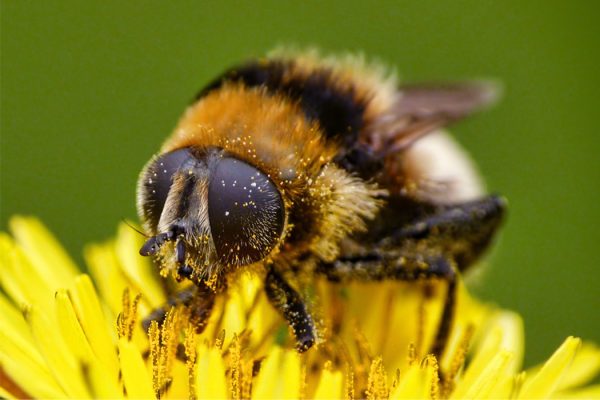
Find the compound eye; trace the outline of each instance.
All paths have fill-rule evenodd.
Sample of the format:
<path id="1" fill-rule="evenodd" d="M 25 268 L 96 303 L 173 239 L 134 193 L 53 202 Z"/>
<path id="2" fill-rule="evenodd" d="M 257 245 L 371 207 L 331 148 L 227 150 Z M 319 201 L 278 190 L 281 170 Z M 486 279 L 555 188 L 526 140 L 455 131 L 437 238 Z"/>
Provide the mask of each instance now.
<path id="1" fill-rule="evenodd" d="M 142 209 L 145 219 L 149 221 L 153 227 L 157 226 L 159 219 L 164 207 L 172 182 L 173 175 L 185 162 L 193 157 L 189 148 L 184 148 L 163 154 L 156 158 L 147 168 L 142 178 L 142 199 L 143 197 Z"/>
<path id="2" fill-rule="evenodd" d="M 281 196 L 278 190 L 271 180 L 263 173 L 254 167 L 240 160 L 230 157 L 225 157 L 220 160 L 212 174 L 208 194 L 208 212 L 212 236 L 219 259 L 223 262 L 235 265 L 245 265 L 259 261 L 269 254 L 276 245 L 281 236 L 284 223 L 284 208 Z"/>

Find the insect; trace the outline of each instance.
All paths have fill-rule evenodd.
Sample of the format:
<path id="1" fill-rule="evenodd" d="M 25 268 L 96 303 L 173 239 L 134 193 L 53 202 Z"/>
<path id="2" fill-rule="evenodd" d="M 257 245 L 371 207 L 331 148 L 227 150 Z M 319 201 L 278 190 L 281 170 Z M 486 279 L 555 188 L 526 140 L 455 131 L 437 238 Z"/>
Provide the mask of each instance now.
<path id="1" fill-rule="evenodd" d="M 322 58 L 313 52 L 290 54 L 284 52 L 231 68 L 201 90 L 157 155 L 150 160 L 140 173 L 137 196 L 138 211 L 148 237 L 139 254 L 155 257 L 163 273 L 195 282 L 191 288 L 175 295 L 170 304 L 184 303 L 192 307 L 198 332 L 205 328 L 215 299 L 239 271 L 253 269 L 264 277 L 264 289 L 269 300 L 291 327 L 300 353 L 312 347 L 318 337 L 312 315 L 295 285 L 297 276 L 322 276 L 335 282 L 396 280 L 413 281 L 442 278 L 448 286 L 439 327 L 431 351 L 441 356 L 451 326 L 455 305 L 457 274 L 471 266 L 488 246 L 502 218 L 505 204 L 500 196 L 485 195 L 469 159 L 441 128 L 491 103 L 496 96 L 492 86 L 479 82 L 427 85 L 398 85 L 391 76 L 357 58 Z M 145 322 L 164 317 L 165 308 L 154 311 Z"/>

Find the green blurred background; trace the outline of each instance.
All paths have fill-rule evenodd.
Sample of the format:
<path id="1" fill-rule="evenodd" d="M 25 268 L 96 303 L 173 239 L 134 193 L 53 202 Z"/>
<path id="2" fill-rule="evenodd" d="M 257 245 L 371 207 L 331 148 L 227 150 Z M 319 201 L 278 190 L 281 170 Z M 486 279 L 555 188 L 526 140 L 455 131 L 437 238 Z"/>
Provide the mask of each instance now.
<path id="1" fill-rule="evenodd" d="M 37 214 L 61 239 L 71 253 L 80 261 L 83 244 L 111 237 L 121 217 L 135 218 L 134 191 L 138 171 L 157 149 L 197 90 L 224 68 L 283 43 L 313 44 L 329 51 L 363 51 L 396 66 L 404 81 L 418 81 L 494 77 L 505 83 L 505 97 L 497 107 L 456 126 L 453 131 L 478 162 L 491 190 L 507 195 L 511 212 L 483 279 L 472 288 L 483 298 L 523 313 L 526 325 L 528 365 L 548 356 L 567 335 L 575 334 L 600 343 L 600 261 L 598 224 L 600 220 L 600 136 L 597 132 L 600 101 L 600 30 L 598 22 L 600 2 L 501 1 L 327 2 L 215 2 L 101 1 L 2 1 L 1 152 L 1 229 L 6 229 L 8 217 L 16 213 Z"/>

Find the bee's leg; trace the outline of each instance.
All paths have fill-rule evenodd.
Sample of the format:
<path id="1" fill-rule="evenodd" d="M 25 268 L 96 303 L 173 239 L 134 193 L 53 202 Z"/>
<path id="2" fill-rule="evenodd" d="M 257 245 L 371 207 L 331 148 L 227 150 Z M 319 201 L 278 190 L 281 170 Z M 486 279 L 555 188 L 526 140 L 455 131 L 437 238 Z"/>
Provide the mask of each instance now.
<path id="1" fill-rule="evenodd" d="M 435 253 L 430 255 L 416 254 L 407 251 L 406 254 L 395 254 L 394 258 L 388 258 L 381 254 L 372 253 L 350 258 L 342 258 L 330 264 L 321 264 L 316 271 L 323 274 L 330 280 L 335 282 L 346 281 L 369 281 L 398 280 L 410 282 L 425 281 L 440 279 L 447 282 L 447 289 L 443 309 L 435 339 L 430 350 L 439 360 L 444 352 L 454 318 L 456 297 L 456 287 L 457 281 L 454 262 L 446 257 Z"/>
<path id="2" fill-rule="evenodd" d="M 439 361 L 446 347 L 450 334 L 455 315 L 456 309 L 457 283 L 457 279 L 453 269 L 451 267 L 451 271 L 446 275 L 447 283 L 447 291 L 445 296 L 443 308 L 435 338 L 429 352 L 434 354 Z"/>
<path id="3" fill-rule="evenodd" d="M 156 321 L 160 324 L 165 318 L 167 313 L 171 308 L 181 304 L 188 305 L 191 301 L 196 288 L 191 287 L 176 293 L 164 304 L 158 308 L 154 309 L 142 322 L 142 326 L 146 332 L 150 326 L 152 321 Z"/>
<path id="4" fill-rule="evenodd" d="M 503 217 L 507 203 L 504 198 L 493 195 L 472 201 L 448 207 L 437 213 L 425 218 L 399 230 L 393 234 L 392 238 L 396 246 L 408 248 L 413 245 L 416 253 L 423 248 L 433 248 L 445 255 L 444 264 L 449 268 L 441 268 L 448 272 L 443 274 L 448 283 L 447 294 L 438 332 L 431 351 L 439 357 L 443 352 L 450 332 L 451 324 L 453 320 L 456 297 L 456 282 L 455 269 L 463 271 L 475 261 L 488 246 Z M 453 267 L 449 267 L 448 260 L 452 260 Z M 439 264 L 438 260 L 431 265 Z"/>
<path id="5" fill-rule="evenodd" d="M 298 352 L 304 352 L 314 345 L 316 339 L 314 323 L 301 296 L 291 287 L 272 266 L 268 271 L 266 276 L 265 285 L 266 294 L 271 303 L 282 315 L 292 329 L 296 338 Z"/>
<path id="6" fill-rule="evenodd" d="M 168 311 L 173 307 L 179 305 L 184 305 L 190 308 L 191 314 L 191 320 L 195 328 L 197 333 L 201 333 L 205 329 L 213 307 L 216 295 L 214 291 L 203 283 L 200 282 L 195 285 L 185 289 L 175 294 L 162 306 L 153 311 L 143 320 L 142 325 L 145 331 L 147 331 L 152 321 L 156 321 L 160 323 L 164 320 Z"/>
<path id="7" fill-rule="evenodd" d="M 505 198 L 493 195 L 472 201 L 445 207 L 436 213 L 423 218 L 399 229 L 379 242 L 378 247 L 383 248 L 393 248 L 402 247 L 411 242 L 418 246 L 430 248 L 435 247 L 442 253 L 446 254 L 456 262 L 458 270 L 462 271 L 474 262 L 488 246 L 503 217 L 506 206 Z"/>

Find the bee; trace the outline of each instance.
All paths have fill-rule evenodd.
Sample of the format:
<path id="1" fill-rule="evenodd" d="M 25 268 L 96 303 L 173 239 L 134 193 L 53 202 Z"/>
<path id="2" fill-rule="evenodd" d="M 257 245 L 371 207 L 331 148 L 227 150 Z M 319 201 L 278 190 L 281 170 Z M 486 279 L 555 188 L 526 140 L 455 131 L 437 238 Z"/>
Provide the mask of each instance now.
<path id="1" fill-rule="evenodd" d="M 440 279 L 448 284 L 438 330 L 430 352 L 439 356 L 443 351 L 453 321 L 458 276 L 476 261 L 491 242 L 505 211 L 505 201 L 497 195 L 486 195 L 470 159 L 442 128 L 492 103 L 497 96 L 493 85 L 481 82 L 413 85 L 398 85 L 393 75 L 359 57 L 327 58 L 310 51 L 303 53 L 281 52 L 229 69 L 201 90 L 181 118 L 175 130 L 140 173 L 137 190 L 137 210 L 148 237 L 139 254 L 155 257 L 163 275 L 194 282 L 168 303 L 190 305 L 198 333 L 206 327 L 215 299 L 241 271 L 255 271 L 263 276 L 266 296 L 292 329 L 299 352 L 306 351 L 317 342 L 318 334 L 313 317 L 299 287 L 320 276 L 335 282 L 399 280 L 412 282 Z M 154 311 L 145 322 L 164 318 L 166 307 Z"/>

